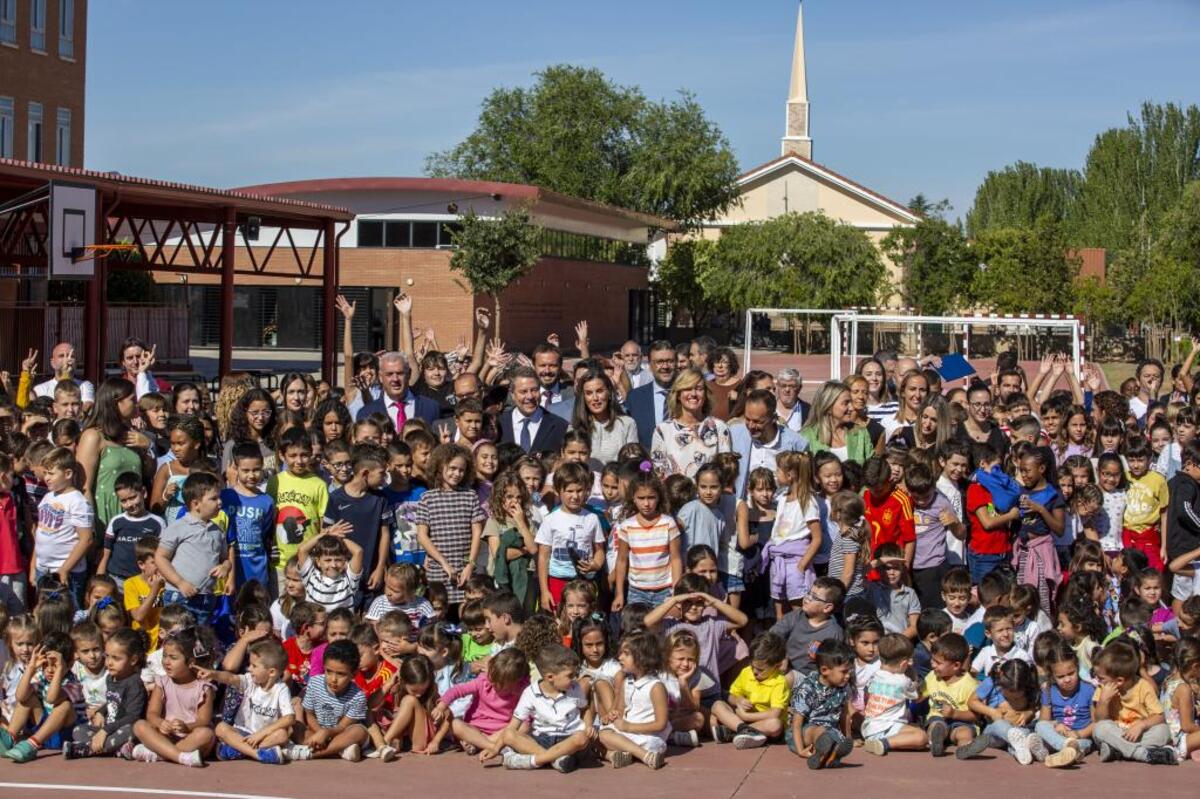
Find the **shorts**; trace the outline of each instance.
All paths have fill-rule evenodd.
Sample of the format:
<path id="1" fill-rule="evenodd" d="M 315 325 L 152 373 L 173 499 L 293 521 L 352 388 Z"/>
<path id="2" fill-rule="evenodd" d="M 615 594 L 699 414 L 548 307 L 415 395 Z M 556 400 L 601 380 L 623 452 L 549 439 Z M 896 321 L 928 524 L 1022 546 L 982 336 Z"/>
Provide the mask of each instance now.
<path id="1" fill-rule="evenodd" d="M 801 736 L 803 737 L 806 731 L 814 727 L 820 727 L 840 741 L 845 737 L 839 729 L 836 720 L 830 724 L 803 724 L 801 728 Z M 794 754 L 799 754 L 798 748 L 798 744 L 793 735 L 793 726 L 789 724 L 785 727 L 784 740 L 789 750 Z"/>
<path id="2" fill-rule="evenodd" d="M 862 723 L 861 732 L 864 740 L 884 740 L 900 733 L 907 725 L 902 721 L 866 719 Z"/>
<path id="3" fill-rule="evenodd" d="M 798 570 L 799 559 L 773 559 L 770 569 L 770 596 L 777 601 L 797 601 L 803 598 L 811 588 L 816 578 L 815 573 L 811 567 L 802 572 Z"/>
<path id="4" fill-rule="evenodd" d="M 743 593 L 746 589 L 746 583 L 741 575 L 721 572 L 720 575 L 720 580 L 727 594 L 734 593 Z"/>
<path id="5" fill-rule="evenodd" d="M 1186 600 L 1193 595 L 1194 585 L 1194 576 L 1174 573 L 1171 588 L 1171 597 L 1182 602 Z M 1200 568 L 1200 563 L 1194 563 L 1192 568 Z"/>
<path id="6" fill-rule="evenodd" d="M 544 749 L 549 749 L 571 737 L 571 735 L 549 734 L 533 734 L 531 736 L 536 743 Z"/>
<path id="7" fill-rule="evenodd" d="M 613 727 L 606 725 L 601 730 L 611 730 L 621 735 L 636 745 L 649 752 L 656 752 L 665 753 L 667 748 L 667 744 L 665 739 L 654 735 L 617 731 Z"/>

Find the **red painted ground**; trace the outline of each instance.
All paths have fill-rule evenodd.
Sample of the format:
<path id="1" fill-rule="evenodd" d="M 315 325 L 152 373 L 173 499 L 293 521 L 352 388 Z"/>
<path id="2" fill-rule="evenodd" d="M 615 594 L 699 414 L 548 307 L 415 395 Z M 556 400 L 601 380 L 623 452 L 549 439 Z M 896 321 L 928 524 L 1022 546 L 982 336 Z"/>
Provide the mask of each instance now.
<path id="1" fill-rule="evenodd" d="M 109 760 L 66 761 L 49 754 L 27 765 L 0 763 L 0 796 L 24 799 L 69 799 L 137 796 L 128 789 L 144 789 L 151 796 L 170 796 L 173 790 L 200 798 L 220 794 L 253 797 L 395 799 L 399 796 L 487 797 L 499 791 L 527 799 L 564 796 L 564 792 L 584 796 L 652 796 L 656 799 L 779 799 L 802 796 L 887 797 L 959 795 L 977 799 L 1006 799 L 1034 794 L 1096 796 L 1136 795 L 1153 790 L 1159 796 L 1182 796 L 1195 789 L 1200 764 L 1188 763 L 1178 767 L 1154 767 L 1130 763 L 1101 764 L 1093 757 L 1072 770 L 1056 771 L 1037 765 L 1022 767 L 1000 752 L 965 763 L 951 757 L 935 761 L 926 754 L 894 753 L 879 759 L 856 750 L 842 769 L 813 773 L 781 745 L 747 752 L 710 744 L 678 754 L 673 749 L 662 772 L 651 772 L 639 763 L 617 772 L 607 767 L 584 768 L 568 776 L 549 771 L 508 772 L 500 768 L 484 768 L 463 753 L 450 753 L 431 758 L 406 755 L 394 763 L 305 762 L 277 768 L 244 762 L 218 763 L 197 771 L 163 763 L 150 765 Z M 34 789 L 38 784 L 66 786 L 95 786 L 87 794 L 72 788 Z M 104 785 L 112 791 L 95 791 Z"/>

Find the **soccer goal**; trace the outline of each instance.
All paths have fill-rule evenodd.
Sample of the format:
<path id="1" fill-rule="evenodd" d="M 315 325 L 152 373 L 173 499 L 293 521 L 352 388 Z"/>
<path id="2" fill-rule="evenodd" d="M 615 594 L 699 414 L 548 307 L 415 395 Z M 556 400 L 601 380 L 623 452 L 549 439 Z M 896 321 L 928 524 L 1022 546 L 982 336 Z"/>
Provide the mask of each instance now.
<path id="1" fill-rule="evenodd" d="M 837 380 L 854 373 L 860 361 L 881 350 L 911 357 L 957 353 L 968 359 L 994 359 L 1001 351 L 1015 351 L 1018 362 L 1035 363 L 1048 353 L 1069 353 L 1077 377 L 1083 360 L 1085 328 L 1081 320 L 1070 315 L 1010 315 L 928 316 L 892 314 L 837 313 L 831 318 L 830 377 Z"/>
<path id="2" fill-rule="evenodd" d="M 802 370 L 806 379 L 824 380 L 828 375 L 823 374 L 827 358 L 839 350 L 833 348 L 834 332 L 833 319 L 838 316 L 847 317 L 856 315 L 855 311 L 839 309 L 779 308 L 751 308 L 746 311 L 741 340 L 743 351 L 743 371 L 758 368 L 773 372 L 787 365 Z M 735 335 L 734 344 L 738 343 Z"/>

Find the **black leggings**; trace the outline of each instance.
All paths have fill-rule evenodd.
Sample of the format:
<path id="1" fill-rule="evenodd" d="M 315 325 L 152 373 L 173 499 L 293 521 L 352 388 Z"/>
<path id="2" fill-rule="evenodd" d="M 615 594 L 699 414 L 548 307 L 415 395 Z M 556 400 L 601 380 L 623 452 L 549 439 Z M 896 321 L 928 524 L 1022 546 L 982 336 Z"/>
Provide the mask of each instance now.
<path id="1" fill-rule="evenodd" d="M 133 739 L 133 725 L 124 725 L 108 735 L 99 754 L 106 755 L 112 755 L 125 744 Z M 77 725 L 74 729 L 72 734 L 73 742 L 90 745 L 95 736 L 100 732 L 102 728 L 90 725 Z"/>

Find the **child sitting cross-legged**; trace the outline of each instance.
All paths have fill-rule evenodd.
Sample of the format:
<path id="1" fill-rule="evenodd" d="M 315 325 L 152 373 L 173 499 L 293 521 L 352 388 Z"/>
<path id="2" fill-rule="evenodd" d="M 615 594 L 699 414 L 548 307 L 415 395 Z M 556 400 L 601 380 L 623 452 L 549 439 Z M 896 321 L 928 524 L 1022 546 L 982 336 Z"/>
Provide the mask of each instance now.
<path id="1" fill-rule="evenodd" d="M 281 644 L 273 638 L 264 638 L 249 645 L 249 665 L 247 673 L 238 675 L 226 671 L 198 669 L 198 676 L 237 689 L 242 696 L 233 724 L 218 722 L 215 731 L 218 741 L 217 756 L 219 760 L 255 759 L 263 764 L 283 765 L 282 746 L 288 743 L 295 716 L 291 703 L 291 695 L 284 677 L 287 671 L 287 655 Z"/>
<path id="2" fill-rule="evenodd" d="M 596 736 L 593 720 L 594 709 L 587 691 L 577 680 L 580 663 L 579 655 L 560 644 L 551 644 L 542 648 L 535 659 L 541 679 L 525 688 L 518 703 L 511 722 L 500 734 L 500 742 L 514 750 L 504 754 L 504 766 L 510 769 L 532 769 L 550 765 L 562 774 L 572 772 L 578 767 L 577 755 L 587 749 Z"/>
<path id="3" fill-rule="evenodd" d="M 38 751 L 45 746 L 57 747 L 64 736 L 69 738 L 75 725 L 87 722 L 82 686 L 71 670 L 73 659 L 73 645 L 69 635 L 51 631 L 33 650 L 28 664 L 16 688 L 17 707 L 9 724 L 9 729 L 34 729 L 25 739 L 18 740 L 6 730 L 0 730 L 0 755 L 16 763 L 26 763 L 36 759 Z"/>
<path id="4" fill-rule="evenodd" d="M 910 638 L 898 633 L 888 633 L 882 637 L 878 647 L 880 666 L 867 687 L 862 731 L 865 751 L 875 755 L 885 755 L 892 750 L 923 750 L 928 742 L 925 731 L 912 724 L 908 702 L 917 698 L 917 685 L 909 673 L 912 665 L 914 646 Z"/>
<path id="5" fill-rule="evenodd" d="M 128 759 L 133 749 L 133 726 L 144 714 L 147 702 L 147 693 L 139 672 L 145 663 L 148 637 L 144 631 L 122 628 L 113 633 L 104 645 L 106 673 L 105 699 L 103 705 L 95 710 L 89 709 L 88 723 L 74 726 L 72 741 L 64 742 L 63 753 L 65 759 L 117 754 Z"/>
<path id="6" fill-rule="evenodd" d="M 151 690 L 145 719 L 134 723 L 133 733 L 140 742 L 132 749 L 131 756 L 140 762 L 156 762 L 166 760 L 190 767 L 203 766 L 203 756 L 211 751 L 214 741 L 211 725 L 215 693 L 210 682 L 199 677 L 197 669 L 207 667 L 214 642 L 207 639 L 206 628 L 182 627 L 172 629 L 164 635 L 161 665 L 164 675 L 156 676 Z"/>
<path id="7" fill-rule="evenodd" d="M 452 731 L 468 754 L 479 753 L 482 763 L 495 757 L 500 748 L 499 735 L 510 721 L 521 695 L 529 681 L 529 665 L 523 653 L 511 647 L 500 651 L 488 660 L 486 670 L 470 681 L 454 685 L 444 693 L 431 715 L 434 725 L 440 726 L 451 717 L 449 706 L 461 697 L 470 696 L 474 698 L 461 719 L 455 717 L 451 722 Z"/>
<path id="8" fill-rule="evenodd" d="M 922 682 L 922 693 L 929 701 L 928 720 L 926 728 L 932 756 L 943 757 L 947 743 L 962 746 L 971 742 L 975 736 L 976 717 L 967 704 L 979 685 L 966 669 L 970 647 L 961 635 L 947 632 L 935 640 L 931 648 L 931 669 Z"/>
<path id="9" fill-rule="evenodd" d="M 855 654 L 851 646 L 839 641 L 826 640 L 821 642 L 815 653 L 817 671 L 803 675 L 792 690 L 790 704 L 791 722 L 785 733 L 785 740 L 790 751 L 800 756 L 807 756 L 807 766 L 814 770 L 840 765 L 841 760 L 852 751 L 853 743 L 849 736 L 850 720 L 851 679 L 854 672 Z"/>
<path id="10" fill-rule="evenodd" d="M 764 633 L 751 642 L 751 664 L 742 670 L 729 688 L 729 702 L 717 701 L 712 708 L 714 742 L 726 742 L 732 740 L 736 748 L 741 749 L 763 746 L 770 740 L 783 737 L 790 691 L 785 673 L 787 656 L 786 641 L 774 633 Z"/>
<path id="11" fill-rule="evenodd" d="M 1179 761 L 1175 750 L 1171 745 L 1171 732 L 1166 724 L 1163 708 L 1152 682 L 1142 676 L 1141 654 L 1134 643 L 1118 638 L 1104 647 L 1093 663 L 1093 675 L 1099 685 L 1095 701 L 1096 724 L 1093 735 L 1102 762 L 1124 759 L 1159 765 L 1174 765 Z"/>
<path id="12" fill-rule="evenodd" d="M 285 754 L 291 761 L 340 757 L 351 762 L 361 760 L 361 748 L 368 738 L 366 726 L 367 706 L 366 695 L 354 681 L 360 658 L 357 645 L 348 640 L 340 640 L 329 644 L 324 653 L 324 673 L 311 677 L 306 688 L 302 705 L 304 711 L 305 725 L 299 743 L 286 747 Z"/>

